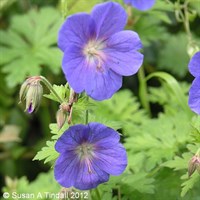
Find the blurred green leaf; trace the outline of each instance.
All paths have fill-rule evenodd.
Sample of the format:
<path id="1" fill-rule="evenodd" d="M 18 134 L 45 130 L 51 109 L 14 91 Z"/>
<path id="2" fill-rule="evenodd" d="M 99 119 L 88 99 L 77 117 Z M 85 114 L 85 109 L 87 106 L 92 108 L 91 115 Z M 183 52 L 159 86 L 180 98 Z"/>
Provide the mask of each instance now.
<path id="1" fill-rule="evenodd" d="M 7 31 L 0 31 L 0 45 L 1 43 L 0 51 L 3 56 L 2 56 L 0 61 L 0 65 L 3 65 L 2 71 L 7 73 L 6 81 L 9 87 L 13 87 L 19 83 L 23 82 L 24 79 L 28 76 L 38 75 L 41 74 L 42 68 L 44 66 L 48 66 L 51 71 L 56 74 L 60 71 L 61 59 L 62 55 L 58 48 L 54 46 L 57 40 L 57 33 L 59 28 L 61 24 L 61 19 L 60 15 L 58 11 L 50 7 L 46 7 L 38 11 L 34 10 L 29 11 L 27 14 L 17 16 L 13 16 L 11 20 L 11 25 Z"/>
<path id="2" fill-rule="evenodd" d="M 173 2 L 169 1 L 164 1 L 160 0 L 162 1 L 156 1 L 155 5 L 153 7 L 154 10 L 166 11 L 171 12 L 169 11 L 173 12 L 174 10 L 174 6 Z"/>
<path id="3" fill-rule="evenodd" d="M 0 15 L 1 17 L 1 12 L 5 11 L 5 10 L 11 6 L 16 0 L 1 0 L 0 3 Z"/>
<path id="4" fill-rule="evenodd" d="M 20 128 L 18 126 L 14 125 L 5 125 L 2 131 L 0 131 L 0 143 L 16 142 L 20 142 L 21 140 L 19 136 L 20 130 Z"/>
<path id="5" fill-rule="evenodd" d="M 154 17 L 160 12 L 156 11 L 151 11 L 155 14 L 152 15 L 148 13 L 148 14 L 140 16 L 134 25 L 133 29 L 138 33 L 144 46 L 147 46 L 151 44 L 151 42 L 156 42 L 162 39 L 162 40 L 169 37 L 166 36 L 168 35 L 165 27 L 161 25 L 163 18 L 162 20 L 158 17 Z M 162 18 L 164 17 L 166 22 L 167 16 L 160 15 L 161 17 Z"/>
<path id="6" fill-rule="evenodd" d="M 188 71 L 188 67 L 187 66 L 189 61 L 189 57 L 187 53 L 187 37 L 184 33 L 180 33 L 176 35 L 172 35 L 168 37 L 165 44 L 161 47 L 160 48 L 159 52 L 158 67 L 160 69 L 164 69 L 180 77 L 184 77 Z"/>
<path id="7" fill-rule="evenodd" d="M 90 12 L 94 6 L 98 3 L 100 3 L 103 1 L 101 0 L 90 0 L 89 4 L 86 0 L 80 0 L 76 1 L 72 0 L 68 0 L 68 15 L 69 15 L 79 12 Z"/>
<path id="8" fill-rule="evenodd" d="M 51 200 L 55 200 L 58 198 L 54 198 L 54 195 L 50 196 L 52 194 L 57 194 L 59 193 L 61 188 L 59 184 L 55 181 L 52 171 L 47 172 L 49 173 L 41 173 L 33 182 L 29 182 L 26 177 L 22 177 L 19 179 L 15 179 L 13 180 L 9 178 L 6 179 L 7 185 L 3 187 L 3 192 L 8 192 L 10 195 L 10 197 L 6 199 L 11 200 L 13 199 L 12 196 L 15 197 L 18 193 L 18 195 L 22 195 L 23 194 L 28 196 L 21 196 L 22 199 L 26 199 L 35 200 L 39 199 L 43 200 L 47 199 Z M 48 195 L 49 193 L 49 197 Z"/>

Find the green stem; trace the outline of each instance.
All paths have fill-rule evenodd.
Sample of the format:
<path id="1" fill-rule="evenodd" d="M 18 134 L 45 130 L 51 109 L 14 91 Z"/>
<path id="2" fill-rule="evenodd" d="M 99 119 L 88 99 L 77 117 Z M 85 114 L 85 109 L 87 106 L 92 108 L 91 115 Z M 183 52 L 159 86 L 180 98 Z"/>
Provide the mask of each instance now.
<path id="1" fill-rule="evenodd" d="M 61 0 L 60 2 L 61 8 L 61 12 L 63 19 L 64 21 L 68 13 L 68 2 L 67 1 L 69 0 Z"/>
<path id="2" fill-rule="evenodd" d="M 118 200 L 121 200 L 121 190 L 119 185 L 118 190 Z"/>
<path id="3" fill-rule="evenodd" d="M 186 33 L 188 37 L 188 40 L 191 41 L 192 35 L 191 34 L 189 21 L 188 10 L 188 3 L 190 3 L 186 0 L 184 4 L 184 17 L 185 15 L 184 20 L 184 25 Z"/>
<path id="4" fill-rule="evenodd" d="M 149 115 L 150 117 L 151 115 L 150 107 L 149 103 L 148 98 L 147 88 L 147 84 L 145 79 L 145 75 L 143 66 L 142 66 L 139 71 L 138 73 L 139 85 L 139 95 L 141 102 L 142 105 L 145 109 Z"/>
<path id="5" fill-rule="evenodd" d="M 101 197 L 98 187 L 94 189 L 98 200 L 101 200 Z"/>
<path id="6" fill-rule="evenodd" d="M 85 124 L 88 124 L 89 118 L 89 111 L 90 110 L 86 109 L 85 122 Z M 89 100 L 89 96 L 86 96 L 87 103 Z"/>
<path id="7" fill-rule="evenodd" d="M 40 75 L 41 81 L 46 85 L 44 86 L 48 86 L 47 87 L 56 97 L 60 103 L 63 103 L 64 101 L 57 93 L 53 88 L 53 86 L 51 84 L 45 77 L 41 76 Z"/>
<path id="8" fill-rule="evenodd" d="M 200 148 L 199 148 L 196 153 L 195 155 L 196 155 L 200 156 Z"/>

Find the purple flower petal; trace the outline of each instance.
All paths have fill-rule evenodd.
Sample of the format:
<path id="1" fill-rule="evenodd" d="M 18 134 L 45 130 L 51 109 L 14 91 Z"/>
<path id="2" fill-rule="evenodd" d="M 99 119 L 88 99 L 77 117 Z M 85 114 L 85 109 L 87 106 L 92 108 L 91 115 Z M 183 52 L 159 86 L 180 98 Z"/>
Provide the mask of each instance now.
<path id="1" fill-rule="evenodd" d="M 91 75 L 87 77 L 85 85 L 85 90 L 88 95 L 92 98 L 99 101 L 111 98 L 114 93 L 122 86 L 122 77 L 113 71 L 102 66 L 102 68 L 101 70 L 97 70 L 96 67 L 92 67 L 87 69 L 88 70 L 84 72 L 87 74 L 89 74 Z"/>
<path id="2" fill-rule="evenodd" d="M 111 2 L 96 5 L 90 15 L 86 14 L 77 14 L 69 17 L 60 29 L 58 42 L 59 46 L 64 53 L 62 64 L 62 68 L 66 78 L 70 85 L 76 93 L 80 93 L 84 91 L 92 98 L 99 101 L 110 98 L 122 85 L 122 75 L 131 75 L 137 72 L 142 63 L 143 56 L 137 51 L 141 46 L 140 39 L 136 33 L 129 31 L 122 31 L 125 25 L 127 17 L 126 12 L 120 4 Z"/>
<path id="3" fill-rule="evenodd" d="M 191 110 L 200 115 L 200 76 L 196 78 L 195 78 L 191 86 L 189 93 L 189 106 L 191 109 Z"/>
<path id="4" fill-rule="evenodd" d="M 61 153 L 73 150 L 74 149 L 80 144 L 84 141 L 87 141 L 89 136 L 89 128 L 87 126 L 78 124 L 80 125 L 76 125 L 69 127 L 69 129 L 63 133 L 64 134 L 60 137 L 55 146 L 56 152 L 57 150 L 60 154 Z M 66 148 L 63 148 L 64 147 Z"/>
<path id="5" fill-rule="evenodd" d="M 85 190 L 97 187 L 98 184 L 108 181 L 109 177 L 109 174 L 118 175 L 122 173 L 125 169 L 127 165 L 127 157 L 126 152 L 124 148 L 119 142 L 119 134 L 114 130 L 105 126 L 102 124 L 93 122 L 86 125 L 79 125 L 71 126 L 58 140 L 55 146 L 57 151 L 60 152 L 60 155 L 56 162 L 54 170 L 55 179 L 59 182 L 59 184 L 65 187 L 74 187 L 78 189 Z"/>
<path id="6" fill-rule="evenodd" d="M 85 88 L 85 80 L 88 75 L 85 72 L 86 65 L 84 56 L 83 56 L 80 48 L 75 46 L 70 46 L 65 49 L 65 51 L 62 63 L 62 67 L 66 78 L 70 85 L 76 93 L 82 93 Z"/>
<path id="7" fill-rule="evenodd" d="M 67 46 L 73 44 L 79 46 L 81 46 L 87 42 L 89 38 L 95 37 L 95 25 L 93 20 L 89 14 L 82 13 L 80 14 L 76 14 L 69 17 L 67 19 L 64 23 L 59 31 L 58 38 L 58 45 L 60 49 L 64 52 Z"/>
<path id="8" fill-rule="evenodd" d="M 189 68 L 190 73 L 195 77 L 196 77 L 200 76 L 200 51 L 198 52 L 194 55 L 190 61 L 188 66 Z"/>
<path id="9" fill-rule="evenodd" d="M 109 174 L 101 170 L 98 166 L 93 163 L 91 163 L 91 173 L 88 172 L 88 167 L 86 163 L 82 163 L 80 167 L 80 168 L 76 181 L 74 185 L 75 188 L 82 190 L 86 190 L 91 189 L 96 187 L 100 184 L 108 181 L 109 179 Z"/>
<path id="10" fill-rule="evenodd" d="M 145 11 L 149 9 L 155 4 L 155 0 L 124 0 L 125 3 L 130 4 L 134 7 L 138 9 L 138 10 Z"/>
<path id="11" fill-rule="evenodd" d="M 117 145 L 115 146 L 109 146 L 111 147 L 106 149 L 104 148 L 98 148 L 95 152 L 95 157 L 94 161 L 97 166 L 109 174 L 114 175 L 118 175 L 122 173 L 125 169 L 127 165 L 127 158 L 126 151 L 122 145 Z"/>
<path id="12" fill-rule="evenodd" d="M 101 148 L 103 145 L 104 149 L 107 145 L 110 149 L 111 146 L 114 146 L 119 143 L 120 138 L 119 134 L 116 133 L 116 131 L 99 123 L 97 123 L 93 122 L 88 125 L 92 131 L 88 139 L 90 142 L 91 143 L 95 143 L 95 145 L 97 148 Z M 98 131 L 98 134 L 93 134 L 96 133 L 97 133 Z"/>
<path id="13" fill-rule="evenodd" d="M 57 160 L 54 169 L 54 174 L 55 178 L 58 182 L 58 183 L 64 187 L 70 187 L 74 185 L 78 175 L 79 169 L 79 160 L 77 156 L 73 153 L 70 153 L 69 152 L 61 154 Z"/>
<path id="14" fill-rule="evenodd" d="M 142 47 L 138 34 L 132 31 L 122 31 L 115 34 L 109 38 L 107 44 L 107 48 L 103 51 L 105 51 L 108 59 L 108 64 L 111 68 L 112 70 L 121 75 L 127 76 L 135 74 L 141 66 L 143 61 L 143 55 L 136 51 Z"/>
<path id="15" fill-rule="evenodd" d="M 88 95 L 92 98 L 96 100 L 102 100 L 110 98 L 121 86 L 122 84 L 122 77 L 111 70 L 107 69 L 102 65 L 102 69 L 98 69 L 97 66 L 98 65 L 95 61 L 93 62 L 87 62 L 85 58 L 82 55 L 81 49 L 80 48 L 75 46 L 71 46 L 70 48 L 66 48 L 65 53 L 63 59 L 63 70 L 65 74 L 66 78 L 71 86 L 75 92 L 79 93 L 85 90 Z"/>
<path id="16" fill-rule="evenodd" d="M 30 114 L 34 111 L 32 103 L 31 102 L 28 108 L 28 113 Z"/>
<path id="17" fill-rule="evenodd" d="M 113 34 L 117 32 L 122 30 L 125 27 L 127 19 L 127 15 L 125 11 L 121 5 L 113 2 L 106 2 L 108 3 L 99 4 L 95 6 L 91 13 L 92 18 L 93 18 L 96 23 L 97 37 L 100 38 L 107 38 Z"/>
<path id="18" fill-rule="evenodd" d="M 140 39 L 137 33 L 132 31 L 126 30 L 125 31 L 121 31 L 112 35 L 108 40 L 106 44 L 107 46 L 107 48 L 109 48 L 121 51 L 121 52 L 125 52 L 133 50 L 138 50 L 142 48 L 142 44 Z"/>
<path id="19" fill-rule="evenodd" d="M 132 0 L 124 0 L 124 3 L 129 4 L 133 3 L 132 2 Z"/>

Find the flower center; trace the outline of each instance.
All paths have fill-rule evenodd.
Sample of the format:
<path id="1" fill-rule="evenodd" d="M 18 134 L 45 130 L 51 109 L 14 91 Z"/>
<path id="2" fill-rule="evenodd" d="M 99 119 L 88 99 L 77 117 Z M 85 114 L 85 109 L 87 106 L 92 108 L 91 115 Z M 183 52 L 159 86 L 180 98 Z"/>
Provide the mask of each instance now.
<path id="1" fill-rule="evenodd" d="M 104 46 L 105 48 L 105 43 L 101 41 L 96 41 L 92 40 L 88 42 L 83 49 L 83 53 L 86 57 L 87 62 L 92 63 L 96 63 L 96 69 L 101 72 L 103 72 L 103 62 L 105 59 L 105 55 L 103 51 Z"/>
<path id="2" fill-rule="evenodd" d="M 76 150 L 77 153 L 81 161 L 84 161 L 88 168 L 88 173 L 92 173 L 91 163 L 91 159 L 92 159 L 94 154 L 93 152 L 94 148 L 92 144 L 86 143 L 84 143 L 80 145 Z"/>

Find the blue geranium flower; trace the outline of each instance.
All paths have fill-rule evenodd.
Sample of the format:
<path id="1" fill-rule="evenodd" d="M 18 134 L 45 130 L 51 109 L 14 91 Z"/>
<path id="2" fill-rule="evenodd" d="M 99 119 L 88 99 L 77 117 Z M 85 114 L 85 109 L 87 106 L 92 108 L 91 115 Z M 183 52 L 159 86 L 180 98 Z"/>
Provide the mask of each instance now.
<path id="1" fill-rule="evenodd" d="M 200 51 L 198 51 L 192 58 L 189 63 L 188 67 L 190 72 L 195 78 L 191 86 L 189 93 L 189 106 L 191 109 L 191 110 L 200 115 Z"/>
<path id="2" fill-rule="evenodd" d="M 112 2 L 106 2 L 108 3 L 99 4 L 95 6 L 90 14 L 83 13 L 75 14 L 67 18 L 67 19 L 62 26 L 59 32 L 58 39 L 58 46 L 64 53 L 62 68 L 69 84 L 77 94 L 84 91 L 91 97 L 96 100 L 102 100 L 110 98 L 122 85 L 122 76 L 127 76 L 135 74 L 143 63 L 143 55 L 137 51 L 142 47 L 142 45 L 138 34 L 132 31 L 123 31 L 127 20 L 127 14 L 120 4 Z"/>
<path id="3" fill-rule="evenodd" d="M 145 11 L 149 9 L 155 4 L 155 0 L 125 0 L 123 1 L 127 4 L 129 4 L 138 9 L 138 10 Z"/>
<path id="4" fill-rule="evenodd" d="M 63 187 L 74 187 L 81 190 L 86 190 L 97 187 L 101 183 L 108 181 L 109 177 L 109 174 L 114 175 L 120 175 L 125 169 L 127 165 L 127 157 L 126 152 L 123 146 L 119 142 L 120 137 L 118 133 L 114 130 L 103 125 L 99 123 L 90 123 L 87 125 L 75 125 L 70 127 L 58 140 L 54 148 L 60 153 L 60 155 L 56 162 L 54 170 L 55 178 Z"/>

